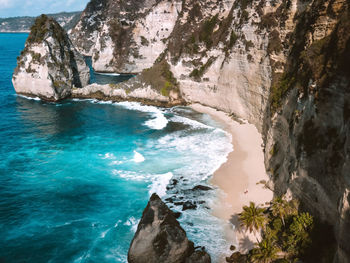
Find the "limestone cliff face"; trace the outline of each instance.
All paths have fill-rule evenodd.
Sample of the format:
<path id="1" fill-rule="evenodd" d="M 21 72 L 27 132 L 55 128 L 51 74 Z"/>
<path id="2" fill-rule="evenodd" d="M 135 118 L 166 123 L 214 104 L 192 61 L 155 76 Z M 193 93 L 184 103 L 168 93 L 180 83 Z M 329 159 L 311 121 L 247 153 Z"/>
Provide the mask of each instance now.
<path id="1" fill-rule="evenodd" d="M 277 194 L 288 192 L 301 201 L 303 206 L 314 214 L 333 225 L 336 238 L 338 242 L 336 262 L 350 262 L 350 213 L 349 209 L 350 195 L 349 125 L 350 75 L 349 65 L 350 57 L 350 21 L 349 2 L 341 0 L 333 1 L 312 1 L 308 6 L 298 11 L 295 29 L 291 35 L 290 52 L 284 72 L 281 76 L 276 78 L 271 90 L 271 107 L 267 108 L 268 114 L 265 124 L 264 133 L 266 137 L 266 149 L 265 154 L 266 166 L 275 184 L 275 190 Z"/>
<path id="2" fill-rule="evenodd" d="M 82 18 L 75 28 L 71 31 L 71 37 L 78 48 L 83 54 L 92 56 L 93 67 L 96 71 L 107 72 L 130 73 L 137 73 L 152 66 L 157 58 L 166 48 L 167 40 L 173 29 L 179 13 L 181 9 L 181 0 L 171 1 L 148 0 L 136 1 L 92 0 L 83 13 Z"/>
<path id="3" fill-rule="evenodd" d="M 301 200 L 303 207 L 333 225 L 337 242 L 336 261 L 341 262 L 350 262 L 350 225 L 349 204 L 350 200 L 349 153 L 349 85 L 350 74 L 348 65 L 350 60 L 349 25 L 350 21 L 349 0 L 304 0 L 273 1 L 253 0 L 202 1 L 184 0 L 180 2 L 163 0 L 153 1 L 129 1 L 122 3 L 110 0 L 107 5 L 129 6 L 132 10 L 125 8 L 114 13 L 107 10 L 102 13 L 111 12 L 100 28 L 96 27 L 96 45 L 89 50 L 91 56 L 96 56 L 94 67 L 100 70 L 123 72 L 140 72 L 137 81 L 151 88 L 159 95 L 168 96 L 173 93 L 187 102 L 198 102 L 244 118 L 255 124 L 264 137 L 266 167 L 275 186 L 276 194 L 288 193 Z M 165 13 L 170 15 L 163 18 L 172 22 L 166 35 L 161 35 L 162 30 L 155 21 L 161 21 Z M 158 47 L 157 40 L 165 38 L 155 53 L 147 45 Z M 108 57 L 111 62 L 104 68 L 98 63 Z M 119 21 L 117 25 L 113 31 L 110 21 Z M 147 30 L 152 23 L 156 31 Z M 147 14 L 152 14 L 152 20 L 147 20 Z M 153 58 L 147 62 L 142 57 Z M 160 75 L 162 81 L 156 81 Z M 177 12 L 172 11 L 175 5 Z M 158 10 L 163 10 L 161 15 Z"/>
<path id="4" fill-rule="evenodd" d="M 55 20 L 44 15 L 36 19 L 35 23 L 31 29 L 31 32 L 26 42 L 25 48 L 18 59 L 18 64 L 13 75 L 12 82 L 17 93 L 33 96 L 37 96 L 47 100 L 56 101 L 70 96 L 73 87 L 79 88 L 88 84 L 89 80 L 89 70 L 83 58 L 74 48 L 66 33 Z"/>

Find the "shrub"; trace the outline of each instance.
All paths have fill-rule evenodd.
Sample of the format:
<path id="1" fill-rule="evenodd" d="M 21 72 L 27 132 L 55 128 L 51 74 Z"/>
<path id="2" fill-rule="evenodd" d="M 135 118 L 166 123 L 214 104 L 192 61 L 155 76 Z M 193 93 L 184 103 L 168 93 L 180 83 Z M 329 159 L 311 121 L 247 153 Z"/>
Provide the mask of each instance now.
<path id="1" fill-rule="evenodd" d="M 200 32 L 199 37 L 200 41 L 201 41 L 205 43 L 207 48 L 209 48 L 211 47 L 213 43 L 212 38 L 212 34 L 215 27 L 217 23 L 218 19 L 218 14 L 215 15 L 215 16 L 205 21 Z"/>

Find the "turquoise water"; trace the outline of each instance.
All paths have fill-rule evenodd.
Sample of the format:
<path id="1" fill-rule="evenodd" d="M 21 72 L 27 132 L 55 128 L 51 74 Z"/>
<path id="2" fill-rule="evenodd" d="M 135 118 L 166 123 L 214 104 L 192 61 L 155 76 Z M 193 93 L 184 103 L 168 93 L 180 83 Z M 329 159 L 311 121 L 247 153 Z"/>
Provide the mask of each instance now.
<path id="1" fill-rule="evenodd" d="M 16 96 L 11 83 L 12 72 L 16 65 L 16 59 L 24 45 L 27 34 L 0 34 L 0 244 L 0 262 L 126 262 L 128 248 L 134 234 L 139 219 L 150 195 L 155 191 L 166 201 L 173 210 L 182 212 L 180 222 L 196 245 L 203 246 L 210 252 L 215 262 L 219 254 L 227 250 L 221 221 L 211 215 L 210 206 L 216 199 L 216 190 L 205 192 L 191 190 L 196 184 L 206 185 L 208 179 L 224 160 L 231 149 L 230 139 L 209 116 L 197 113 L 185 107 L 166 109 L 145 106 L 135 103 L 119 103 L 71 100 L 56 104 Z M 197 209 L 183 211 L 180 203 L 188 200 L 197 202 Z"/>

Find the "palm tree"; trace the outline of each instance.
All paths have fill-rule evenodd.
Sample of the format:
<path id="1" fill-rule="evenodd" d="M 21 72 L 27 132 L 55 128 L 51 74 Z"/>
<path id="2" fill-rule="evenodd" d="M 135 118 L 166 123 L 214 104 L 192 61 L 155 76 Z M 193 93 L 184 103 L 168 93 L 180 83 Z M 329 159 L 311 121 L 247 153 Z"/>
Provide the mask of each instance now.
<path id="1" fill-rule="evenodd" d="M 259 229 L 264 227 L 266 223 L 266 218 L 264 214 L 265 209 L 255 205 L 256 204 L 252 202 L 251 201 L 249 206 L 245 206 L 244 205 L 243 210 L 239 215 L 239 219 L 241 223 L 241 226 L 245 227 L 246 229 L 250 231 L 250 233 L 254 231 L 254 232 L 259 230 Z"/>
<path id="2" fill-rule="evenodd" d="M 288 202 L 286 201 L 281 197 L 275 197 L 272 201 L 270 206 L 272 213 L 272 215 L 276 217 L 280 217 L 284 226 L 285 226 L 285 222 L 284 217 L 287 215 L 288 211 Z"/>
<path id="3" fill-rule="evenodd" d="M 272 200 L 270 208 L 272 212 L 272 215 L 276 217 L 280 217 L 284 226 L 285 226 L 285 218 L 287 215 L 291 215 L 296 213 L 297 211 L 297 205 L 295 201 L 287 201 L 282 197 L 276 197 Z"/>
<path id="4" fill-rule="evenodd" d="M 252 262 L 267 263 L 269 263 L 278 258 L 278 254 L 280 251 L 279 249 L 274 243 L 271 239 L 263 239 L 258 245 L 258 247 L 253 249 L 251 253 L 251 258 Z"/>

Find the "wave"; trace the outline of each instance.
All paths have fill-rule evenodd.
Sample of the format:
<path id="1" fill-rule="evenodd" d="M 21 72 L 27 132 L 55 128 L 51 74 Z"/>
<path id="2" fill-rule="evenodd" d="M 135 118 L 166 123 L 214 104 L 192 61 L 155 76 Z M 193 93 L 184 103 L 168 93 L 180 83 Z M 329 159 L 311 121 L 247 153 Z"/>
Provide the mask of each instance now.
<path id="1" fill-rule="evenodd" d="M 182 123 L 190 126 L 195 129 L 214 129 L 216 128 L 207 125 L 195 120 L 193 120 L 189 118 L 176 115 L 172 117 L 171 116 L 170 121 L 173 122 Z"/>
<path id="2" fill-rule="evenodd" d="M 130 226 L 132 231 L 135 232 L 136 232 L 138 224 L 140 220 L 138 219 L 139 220 L 134 219 L 136 218 L 132 216 L 123 224 L 126 226 Z"/>
<path id="3" fill-rule="evenodd" d="M 116 73 L 108 73 L 98 72 L 94 72 L 94 74 L 108 76 L 120 76 L 120 74 Z"/>
<path id="4" fill-rule="evenodd" d="M 134 151 L 134 157 L 133 161 L 136 163 L 140 163 L 145 161 L 145 160 L 144 156 L 136 151 Z"/>
<path id="5" fill-rule="evenodd" d="M 115 156 L 113 153 L 105 153 L 107 154 L 102 155 L 104 154 L 99 154 L 99 156 L 103 159 L 109 159 L 113 160 L 117 158 Z"/>
<path id="6" fill-rule="evenodd" d="M 163 111 L 158 108 L 153 106 L 149 106 L 141 105 L 140 103 L 136 102 L 120 102 L 114 104 L 119 105 L 125 108 L 130 110 L 134 110 L 149 113 L 151 113 L 152 119 L 145 122 L 144 125 L 152 129 L 159 130 L 161 130 L 167 126 L 168 122 L 167 118 L 164 116 Z"/>
<path id="7" fill-rule="evenodd" d="M 42 100 L 38 97 L 33 97 L 27 96 L 20 94 L 15 94 L 19 97 L 20 97 L 31 100 L 40 101 Z"/>
<path id="8" fill-rule="evenodd" d="M 150 184 L 149 194 L 152 195 L 153 193 L 157 193 L 160 197 L 162 197 L 166 195 L 166 187 L 169 183 L 173 175 L 171 172 L 168 172 L 168 173 L 155 176 L 152 181 L 153 181 L 151 185 Z"/>

